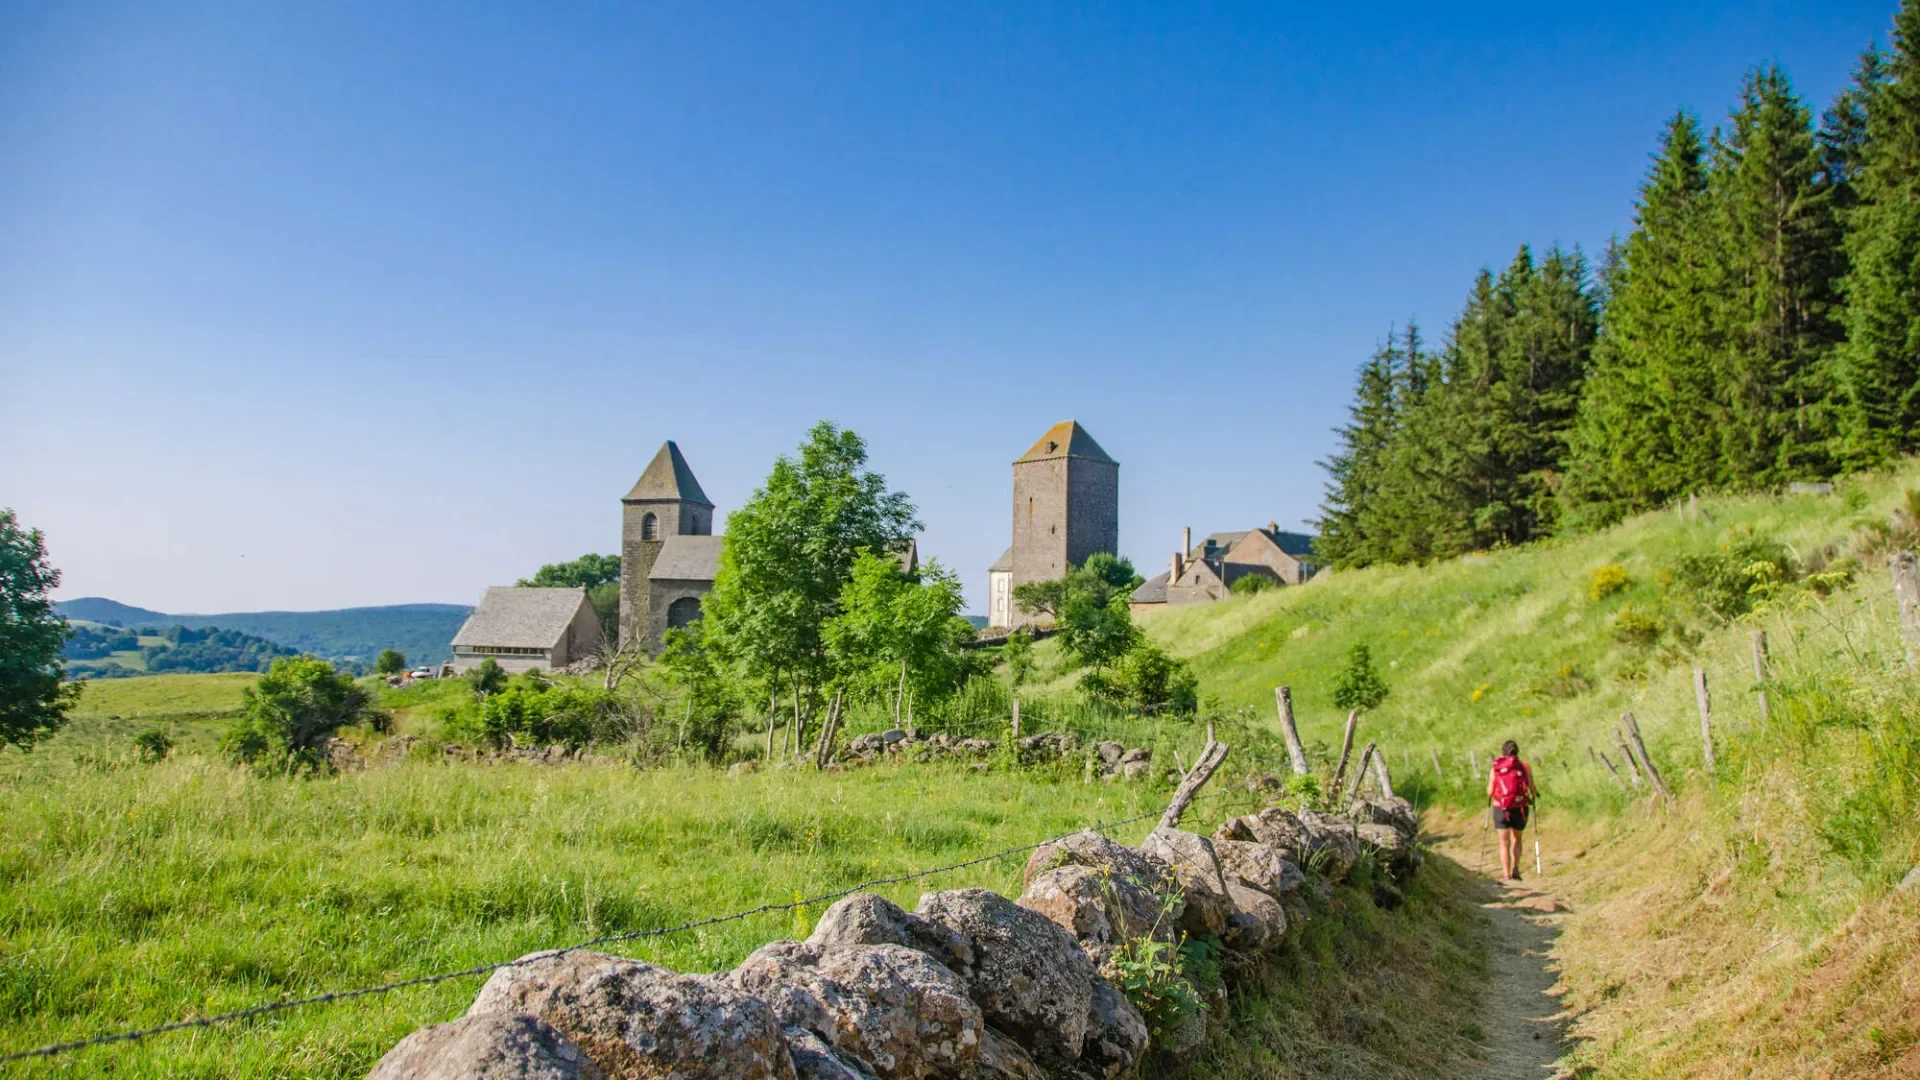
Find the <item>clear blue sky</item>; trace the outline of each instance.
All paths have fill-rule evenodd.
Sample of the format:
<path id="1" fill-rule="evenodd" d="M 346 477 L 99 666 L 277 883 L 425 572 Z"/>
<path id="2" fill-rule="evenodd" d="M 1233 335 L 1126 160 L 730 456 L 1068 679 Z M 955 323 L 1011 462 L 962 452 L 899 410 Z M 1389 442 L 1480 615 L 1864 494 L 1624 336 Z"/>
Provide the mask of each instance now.
<path id="1" fill-rule="evenodd" d="M 1506 263 L 1519 243 L 1600 246 L 1628 224 L 1632 196 L 1661 123 L 1679 105 L 1723 117 L 1745 67 L 1777 58 L 1820 108 L 1892 15 L 1894 0 L 1782 3 L 1175 4 L 95 4 L 5 0 L 0 18 L 0 501 L 45 530 L 68 596 L 99 595 L 173 612 L 473 600 L 544 562 L 617 548 L 618 500 L 665 437 L 677 440 L 721 512 L 736 506 L 814 421 L 827 417 L 868 437 L 874 464 L 922 507 L 924 551 L 959 569 L 981 611 L 985 568 L 1008 542 L 1011 460 L 1056 419 L 1079 418 L 1122 464 L 1122 548 L 1150 575 L 1189 523 L 1199 532 L 1312 519 L 1355 367 L 1395 323 L 1416 316 L 1437 338 L 1481 265 Z"/>

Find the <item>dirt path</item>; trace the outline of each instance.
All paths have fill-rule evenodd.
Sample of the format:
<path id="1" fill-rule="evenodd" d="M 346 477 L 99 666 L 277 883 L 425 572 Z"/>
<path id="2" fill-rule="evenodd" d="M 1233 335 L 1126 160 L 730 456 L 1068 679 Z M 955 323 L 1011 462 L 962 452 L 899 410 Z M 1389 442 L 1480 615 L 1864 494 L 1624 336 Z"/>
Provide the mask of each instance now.
<path id="1" fill-rule="evenodd" d="M 1568 1075 L 1556 1064 L 1571 1049 L 1566 1041 L 1566 1019 L 1553 989 L 1557 980 L 1551 955 L 1564 915 L 1564 905 L 1548 890 L 1536 886 L 1529 866 L 1525 882 L 1497 882 L 1498 859 L 1489 851 L 1492 873 L 1486 877 L 1480 907 L 1492 924 L 1490 955 L 1491 977 L 1479 1019 L 1490 1055 L 1479 1076 L 1487 1080 L 1551 1080 Z M 1460 835 L 1443 838 L 1440 850 L 1466 868 L 1482 873 L 1476 834 L 1462 829 Z"/>

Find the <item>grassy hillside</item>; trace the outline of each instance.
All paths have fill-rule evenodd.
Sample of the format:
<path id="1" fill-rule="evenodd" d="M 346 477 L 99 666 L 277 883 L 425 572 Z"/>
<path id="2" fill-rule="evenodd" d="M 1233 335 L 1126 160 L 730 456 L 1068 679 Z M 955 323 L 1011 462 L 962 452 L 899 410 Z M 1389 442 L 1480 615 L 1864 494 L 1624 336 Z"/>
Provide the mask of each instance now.
<path id="1" fill-rule="evenodd" d="M 72 619 L 120 625 L 129 628 L 185 626 L 194 629 L 216 627 L 257 636 L 294 650 L 337 660 L 371 662 L 384 648 L 400 649 L 412 663 L 434 663 L 451 657 L 451 639 L 471 611 L 470 606 L 442 604 L 410 604 L 305 612 L 262 612 L 215 614 L 168 614 L 122 604 L 105 598 L 89 597 L 59 603 L 56 610 Z"/>

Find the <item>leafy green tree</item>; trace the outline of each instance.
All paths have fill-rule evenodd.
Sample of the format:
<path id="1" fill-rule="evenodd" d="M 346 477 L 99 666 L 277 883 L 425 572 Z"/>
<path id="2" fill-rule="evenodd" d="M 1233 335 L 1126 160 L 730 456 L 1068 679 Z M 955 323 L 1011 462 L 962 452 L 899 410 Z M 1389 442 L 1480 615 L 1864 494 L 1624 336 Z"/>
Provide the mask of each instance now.
<path id="1" fill-rule="evenodd" d="M 508 681 L 508 676 L 504 669 L 491 657 L 484 659 L 465 673 L 465 678 L 476 697 L 484 698 L 492 694 L 498 693 L 506 688 Z"/>
<path id="2" fill-rule="evenodd" d="M 1369 646 L 1364 643 L 1355 643 L 1349 651 L 1348 664 L 1337 679 L 1334 691 L 1334 701 L 1337 708 L 1369 710 L 1376 708 L 1389 696 L 1390 691 L 1374 665 Z"/>
<path id="3" fill-rule="evenodd" d="M 698 620 L 685 627 L 668 630 L 659 659 L 659 671 L 667 682 L 682 689 L 676 741 L 699 749 L 708 760 L 716 762 L 723 760 L 737 726 L 740 713 L 739 687 L 704 635 L 704 620 Z"/>
<path id="4" fill-rule="evenodd" d="M 402 673 L 408 669 L 406 658 L 399 650 L 390 648 L 382 651 L 376 659 L 375 672 L 381 675 L 392 675 Z"/>
<path id="5" fill-rule="evenodd" d="M 867 446 L 857 434 L 823 421 L 812 429 L 796 457 L 780 457 L 768 478 L 727 521 L 727 537 L 713 589 L 703 606 L 704 634 L 724 663 L 763 683 L 780 696 L 815 706 L 833 671 L 825 634 L 861 552 L 885 552 L 921 527 L 908 496 L 888 490 L 883 476 L 867 468 Z"/>
<path id="6" fill-rule="evenodd" d="M 1843 403 L 1844 445 L 1849 462 L 1861 466 L 1920 450 L 1920 0 L 1903 0 L 1892 27 L 1892 48 L 1881 63 L 1863 61 L 1850 94 L 1857 112 L 1864 117 L 1865 139 L 1848 141 L 1857 148 L 1858 168 L 1851 178 L 1860 203 L 1848 213 L 1847 251 L 1852 265 L 1844 286 L 1847 303 L 1843 319 L 1847 336 L 1837 368 Z"/>
<path id="7" fill-rule="evenodd" d="M 0 744 L 28 749 L 63 726 L 69 709 L 80 694 L 79 684 L 64 683 L 63 648 L 71 631 L 66 620 L 54 612 L 49 592 L 58 585 L 61 574 L 48 563 L 42 531 L 23 529 L 12 509 L 0 509 Z"/>
<path id="8" fill-rule="evenodd" d="M 1139 638 L 1128 604 L 1131 592 L 1143 581 L 1128 560 L 1103 552 L 1091 556 L 1059 580 L 1024 583 L 1014 589 L 1013 598 L 1026 612 L 1051 616 L 1065 650 L 1081 664 L 1098 668 L 1112 663 L 1130 650 Z"/>
<path id="9" fill-rule="evenodd" d="M 1031 677 L 1035 664 L 1033 634 L 1023 629 L 1009 634 L 1000 650 L 1001 660 L 1006 664 L 1011 688 L 1017 690 Z"/>
<path id="10" fill-rule="evenodd" d="M 367 714 L 371 696 L 326 660 L 310 656 L 277 659 L 255 685 L 243 691 L 242 717 L 226 740 L 227 749 L 240 760 L 286 772 L 317 768 L 324 763 L 322 744 L 341 726 L 359 721 Z"/>
<path id="11" fill-rule="evenodd" d="M 853 563 L 851 576 L 841 593 L 835 614 L 826 622 L 825 638 L 835 672 L 857 692 L 872 697 L 892 697 L 896 721 L 902 713 L 902 701 L 910 691 L 916 701 L 931 702 L 954 692 L 973 668 L 961 646 L 973 637 L 972 625 L 961 615 L 964 599 L 959 577 L 932 560 L 923 566 L 915 579 L 906 575 L 896 559 L 862 551 Z"/>
<path id="12" fill-rule="evenodd" d="M 1143 640 L 1138 642 L 1107 670 L 1089 672 L 1080 683 L 1082 691 L 1095 699 L 1141 713 L 1190 716 L 1196 712 L 1198 701 L 1198 681 L 1187 662 L 1169 656 L 1155 645 Z"/>
<path id="13" fill-rule="evenodd" d="M 543 565 L 532 577 L 519 580 L 516 584 L 522 586 L 584 588 L 599 620 L 603 637 L 610 642 L 618 637 L 621 561 L 620 556 L 589 553 L 569 562 Z"/>

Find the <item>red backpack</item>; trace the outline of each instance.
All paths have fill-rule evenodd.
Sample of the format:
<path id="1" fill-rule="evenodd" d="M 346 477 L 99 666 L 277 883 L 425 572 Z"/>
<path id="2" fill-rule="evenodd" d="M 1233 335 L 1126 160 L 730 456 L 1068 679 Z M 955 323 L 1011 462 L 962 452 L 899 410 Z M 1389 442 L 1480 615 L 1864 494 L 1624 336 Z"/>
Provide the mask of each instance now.
<path id="1" fill-rule="evenodd" d="M 1503 810 L 1527 806 L 1530 802 L 1530 783 L 1525 768 L 1516 756 L 1504 756 L 1495 760 L 1492 767 L 1492 787 L 1494 804 Z"/>

